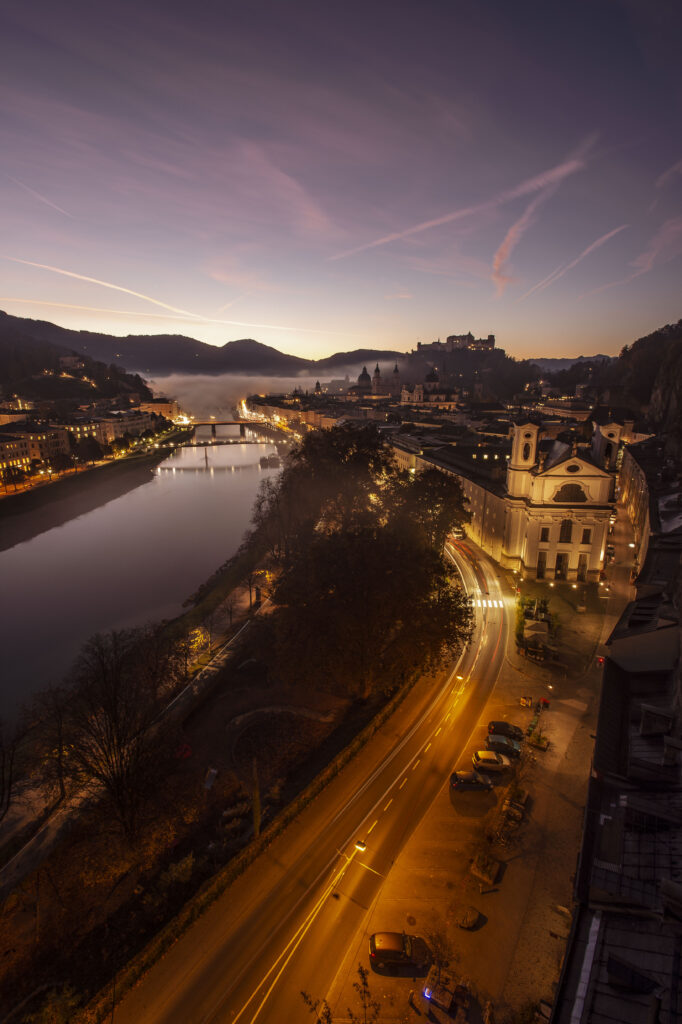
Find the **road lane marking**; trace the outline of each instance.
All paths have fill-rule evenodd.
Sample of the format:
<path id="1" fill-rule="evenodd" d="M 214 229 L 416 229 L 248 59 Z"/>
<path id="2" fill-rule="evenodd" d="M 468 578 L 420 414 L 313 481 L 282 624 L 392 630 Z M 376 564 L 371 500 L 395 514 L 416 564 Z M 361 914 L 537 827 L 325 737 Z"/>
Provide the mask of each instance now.
<path id="1" fill-rule="evenodd" d="M 393 801 L 393 798 L 391 798 L 388 802 L 383 809 L 385 813 L 388 810 L 391 805 Z"/>
<path id="2" fill-rule="evenodd" d="M 373 830 L 378 823 L 378 819 L 376 820 L 375 820 L 373 824 L 368 828 L 367 832 L 368 836 Z"/>
<path id="3" fill-rule="evenodd" d="M 407 777 L 405 777 L 402 781 L 399 787 L 399 789 L 402 789 L 407 782 Z"/>
<path id="4" fill-rule="evenodd" d="M 424 753 L 426 753 L 429 749 L 431 746 L 431 742 L 429 742 L 424 749 Z"/>
<path id="5" fill-rule="evenodd" d="M 436 736 L 438 736 L 440 733 L 442 729 L 442 726 L 441 726 L 436 730 L 435 735 Z"/>
<path id="6" fill-rule="evenodd" d="M 417 759 L 417 760 L 412 767 L 412 771 L 416 770 L 420 762 L 420 759 Z"/>
<path id="7" fill-rule="evenodd" d="M 449 719 L 451 716 L 451 712 L 448 712 L 445 717 L 445 721 L 449 720 Z"/>

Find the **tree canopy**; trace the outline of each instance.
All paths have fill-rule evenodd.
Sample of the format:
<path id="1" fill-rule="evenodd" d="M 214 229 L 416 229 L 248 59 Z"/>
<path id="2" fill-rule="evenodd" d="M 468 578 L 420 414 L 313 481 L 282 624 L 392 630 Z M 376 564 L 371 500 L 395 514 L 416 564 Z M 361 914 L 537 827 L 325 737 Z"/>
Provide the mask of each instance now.
<path id="1" fill-rule="evenodd" d="M 343 427 L 310 433 L 291 454 L 279 479 L 263 483 L 253 518 L 254 536 L 267 540 L 267 548 L 281 569 L 272 597 L 274 610 L 258 625 L 272 672 L 295 686 L 323 685 L 364 700 L 375 693 L 392 691 L 411 674 L 438 668 L 467 638 L 471 624 L 468 603 L 441 552 L 448 531 L 468 518 L 459 481 L 433 468 L 415 476 L 397 470 L 375 427 Z"/>

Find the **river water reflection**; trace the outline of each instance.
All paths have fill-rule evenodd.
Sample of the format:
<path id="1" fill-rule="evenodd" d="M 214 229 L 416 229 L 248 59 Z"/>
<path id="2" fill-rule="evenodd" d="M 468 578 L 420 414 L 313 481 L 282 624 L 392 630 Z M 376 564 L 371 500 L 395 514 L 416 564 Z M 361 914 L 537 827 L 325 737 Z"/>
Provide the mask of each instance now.
<path id="1" fill-rule="evenodd" d="M 147 482 L 88 513 L 0 553 L 0 576 L 4 590 L 3 612 L 0 618 L 0 717 L 13 718 L 21 702 L 51 682 L 58 681 L 68 669 L 83 642 L 95 632 L 127 627 L 174 616 L 181 611 L 182 602 L 236 550 L 249 523 L 252 506 L 260 481 L 278 470 L 260 468 L 260 456 L 274 452 L 273 445 L 252 443 L 180 448 L 156 469 Z M 239 439 L 238 428 L 217 427 L 218 437 Z M 210 427 L 202 436 L 210 438 Z"/>

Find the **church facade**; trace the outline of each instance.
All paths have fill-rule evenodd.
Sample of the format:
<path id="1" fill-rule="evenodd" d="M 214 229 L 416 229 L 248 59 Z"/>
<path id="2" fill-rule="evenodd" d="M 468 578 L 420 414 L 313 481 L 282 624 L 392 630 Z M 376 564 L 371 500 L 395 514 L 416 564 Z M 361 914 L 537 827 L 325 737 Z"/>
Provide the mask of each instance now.
<path id="1" fill-rule="evenodd" d="M 468 468 L 457 454 L 457 446 L 444 446 L 413 455 L 415 472 L 430 465 L 458 478 L 469 504 L 470 521 L 466 526 L 467 535 L 503 567 L 517 572 L 524 578 L 578 582 L 597 582 L 603 568 L 612 504 L 613 475 L 592 461 L 587 449 L 542 439 L 540 425 L 530 422 L 514 424 L 511 449 L 505 477 L 501 466 L 497 477 L 477 472 L 481 459 Z"/>

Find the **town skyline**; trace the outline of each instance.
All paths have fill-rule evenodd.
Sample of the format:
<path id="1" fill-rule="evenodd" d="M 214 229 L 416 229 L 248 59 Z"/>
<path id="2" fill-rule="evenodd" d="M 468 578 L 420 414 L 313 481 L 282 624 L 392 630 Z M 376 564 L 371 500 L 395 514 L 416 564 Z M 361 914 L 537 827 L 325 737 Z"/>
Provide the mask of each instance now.
<path id="1" fill-rule="evenodd" d="M 619 352 L 623 345 L 678 316 L 682 157 L 675 140 L 680 98 L 672 49 L 680 12 L 651 12 L 642 5 L 591 4 L 588 23 L 574 10 L 547 11 L 526 1 L 512 13 L 502 3 L 483 10 L 433 3 L 416 18 L 382 4 L 330 13 L 297 5 L 287 17 L 263 4 L 232 12 L 207 11 L 192 20 L 179 4 L 138 9 L 126 3 L 107 13 L 72 2 L 57 14 L 46 4 L 9 4 L 4 12 L 5 82 L 0 110 L 4 156 L 0 185 L 5 226 L 0 307 L 15 315 L 113 335 L 178 333 L 215 345 L 250 336 L 283 352 L 311 359 L 363 347 L 406 350 L 451 333 L 496 334 L 499 345 L 516 358 Z"/>

